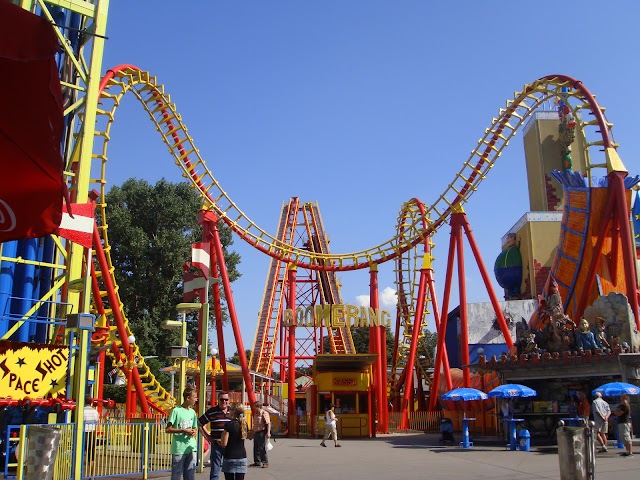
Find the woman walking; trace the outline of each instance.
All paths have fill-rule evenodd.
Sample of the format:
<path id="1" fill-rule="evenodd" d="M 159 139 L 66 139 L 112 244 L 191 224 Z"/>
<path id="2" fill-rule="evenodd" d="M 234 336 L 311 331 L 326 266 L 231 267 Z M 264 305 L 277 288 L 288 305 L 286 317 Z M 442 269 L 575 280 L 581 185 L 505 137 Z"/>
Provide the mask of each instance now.
<path id="1" fill-rule="evenodd" d="M 321 446 L 326 447 L 325 441 L 330 437 L 333 439 L 335 447 L 342 447 L 338 444 L 337 435 L 337 430 L 336 426 L 337 418 L 335 414 L 335 405 L 332 403 L 326 413 L 326 432 L 321 443 Z"/>

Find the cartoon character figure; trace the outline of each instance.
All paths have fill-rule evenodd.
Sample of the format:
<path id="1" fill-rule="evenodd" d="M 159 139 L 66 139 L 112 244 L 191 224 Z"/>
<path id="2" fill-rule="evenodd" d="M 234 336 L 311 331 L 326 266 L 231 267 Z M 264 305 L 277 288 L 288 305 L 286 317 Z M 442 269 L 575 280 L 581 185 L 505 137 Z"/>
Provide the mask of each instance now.
<path id="1" fill-rule="evenodd" d="M 602 317 L 596 317 L 593 331 L 597 347 L 603 350 L 607 350 L 611 348 L 611 346 L 607 338 L 606 329 L 606 320 Z"/>
<path id="2" fill-rule="evenodd" d="M 577 334 L 577 347 L 581 350 L 589 350 L 593 352 L 597 347 L 595 338 L 589 327 L 589 324 L 587 320 L 583 318 L 580 322 L 580 329 Z"/>

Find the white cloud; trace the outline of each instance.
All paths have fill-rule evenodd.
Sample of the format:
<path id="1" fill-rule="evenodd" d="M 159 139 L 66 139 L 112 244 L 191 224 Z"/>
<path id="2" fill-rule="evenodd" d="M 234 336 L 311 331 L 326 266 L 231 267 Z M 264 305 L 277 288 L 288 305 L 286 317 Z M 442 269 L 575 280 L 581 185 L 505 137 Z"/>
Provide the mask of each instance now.
<path id="1" fill-rule="evenodd" d="M 391 287 L 387 287 L 381 291 L 379 295 L 380 307 L 387 310 L 395 308 L 397 304 L 397 294 L 395 290 Z M 357 295 L 356 298 L 356 303 L 360 306 L 370 306 L 370 295 Z"/>
<path id="2" fill-rule="evenodd" d="M 370 296 L 368 295 L 360 295 L 356 296 L 356 302 L 358 306 L 369 306 L 370 302 Z"/>
<path id="3" fill-rule="evenodd" d="M 380 303 L 382 308 L 387 309 L 395 308 L 397 304 L 397 294 L 395 290 L 391 287 L 387 287 L 380 293 Z"/>

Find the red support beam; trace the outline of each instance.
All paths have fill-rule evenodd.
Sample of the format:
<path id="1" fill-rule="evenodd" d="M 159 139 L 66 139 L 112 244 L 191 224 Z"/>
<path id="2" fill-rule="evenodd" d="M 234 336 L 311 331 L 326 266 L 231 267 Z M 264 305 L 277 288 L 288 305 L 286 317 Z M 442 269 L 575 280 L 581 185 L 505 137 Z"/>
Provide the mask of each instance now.
<path id="1" fill-rule="evenodd" d="M 294 264 L 289 264 L 287 268 L 288 296 L 288 308 L 294 312 L 291 324 L 288 328 L 289 329 L 288 356 L 288 367 L 287 371 L 288 377 L 288 413 L 289 437 L 295 435 L 295 428 L 297 415 L 296 412 L 295 385 L 296 345 L 296 335 L 295 331 L 296 325 L 295 313 L 296 307 L 296 279 L 297 269 Z"/>
<path id="2" fill-rule="evenodd" d="M 465 213 L 464 215 L 463 224 L 464 229 L 482 278 L 494 310 L 500 328 L 508 348 L 511 349 L 513 345 L 513 341 L 503 313 L 496 293 L 494 289 L 486 267 L 483 261 L 469 223 Z"/>
<path id="3" fill-rule="evenodd" d="M 417 355 L 417 349 L 419 336 L 421 332 L 421 324 L 424 311 L 425 297 L 427 286 L 427 271 L 424 260 L 420 273 L 420 279 L 415 311 L 414 316 L 412 333 L 409 353 L 406 366 L 404 370 L 406 373 L 404 387 L 403 398 L 401 408 L 401 424 L 403 427 L 408 425 L 408 417 L 409 405 L 413 398 L 413 379 L 414 375 L 415 359 Z"/>
<path id="4" fill-rule="evenodd" d="M 214 221 L 211 233 L 213 239 L 211 243 L 215 252 L 217 263 L 225 294 L 225 298 L 238 353 L 244 381 L 249 401 L 252 406 L 256 400 L 251 377 L 248 368 L 248 363 L 239 325 L 238 319 L 225 261 L 222 243 L 220 239 L 219 231 L 217 225 L 217 219 L 211 210 L 205 213 Z"/>
<path id="5" fill-rule="evenodd" d="M 433 392 L 430 394 L 429 407 L 429 411 L 435 410 L 436 403 L 439 396 L 440 371 L 443 364 L 443 353 L 446 349 L 445 340 L 445 335 L 447 326 L 449 301 L 451 288 L 453 265 L 455 257 L 456 237 L 452 229 L 450 236 L 449 252 L 448 256 L 443 299 L 442 315 L 440 319 L 440 326 L 438 329 L 438 339 L 437 344 L 436 359 L 434 367 L 434 374 L 432 388 Z M 452 380 L 450 376 L 450 372 L 446 371 L 445 376 L 448 391 L 452 389 Z"/>
<path id="6" fill-rule="evenodd" d="M 451 219 L 451 224 L 456 236 L 457 258 L 459 297 L 459 309 L 461 332 L 460 334 L 461 342 L 460 348 L 461 352 L 461 365 L 469 365 L 468 328 L 467 302 L 466 293 L 465 268 L 464 259 L 463 227 L 465 219 L 464 213 L 454 213 Z M 469 368 L 463 368 L 464 387 L 470 387 L 470 373 Z"/>
<path id="7" fill-rule="evenodd" d="M 93 244 L 94 252 L 102 273 L 102 277 L 109 302 L 112 307 L 112 311 L 123 351 L 127 354 L 127 359 L 132 350 L 133 346 L 129 343 L 128 336 L 124 323 L 124 319 L 118 307 L 120 303 L 115 291 L 110 272 L 100 237 L 97 224 L 94 223 L 93 238 Z M 148 402 L 144 390 L 137 368 L 132 368 L 132 384 L 127 385 L 128 394 L 134 386 L 143 414 L 150 414 Z M 132 405 L 128 414 L 134 409 Z M 131 397 L 127 396 L 128 400 Z"/>
<path id="8" fill-rule="evenodd" d="M 630 213 L 627 205 L 624 179 L 627 175 L 627 172 L 619 172 L 615 171 L 608 174 L 609 187 L 612 191 L 611 194 L 614 195 L 617 205 L 614 211 L 618 225 L 620 229 L 620 234 L 623 257 L 625 280 L 628 300 L 635 318 L 636 328 L 640 330 L 639 305 L 638 306 L 636 268 L 637 260 L 634 254 L 635 250 L 630 225 Z"/>

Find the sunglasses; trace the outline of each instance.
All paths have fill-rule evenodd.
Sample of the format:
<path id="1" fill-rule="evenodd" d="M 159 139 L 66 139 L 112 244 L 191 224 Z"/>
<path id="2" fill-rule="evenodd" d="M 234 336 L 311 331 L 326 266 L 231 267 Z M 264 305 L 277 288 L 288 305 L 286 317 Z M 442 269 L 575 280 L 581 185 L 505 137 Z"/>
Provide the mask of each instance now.
<path id="1" fill-rule="evenodd" d="M 229 402 L 230 399 L 228 398 L 221 398 L 220 400 L 224 402 Z"/>

